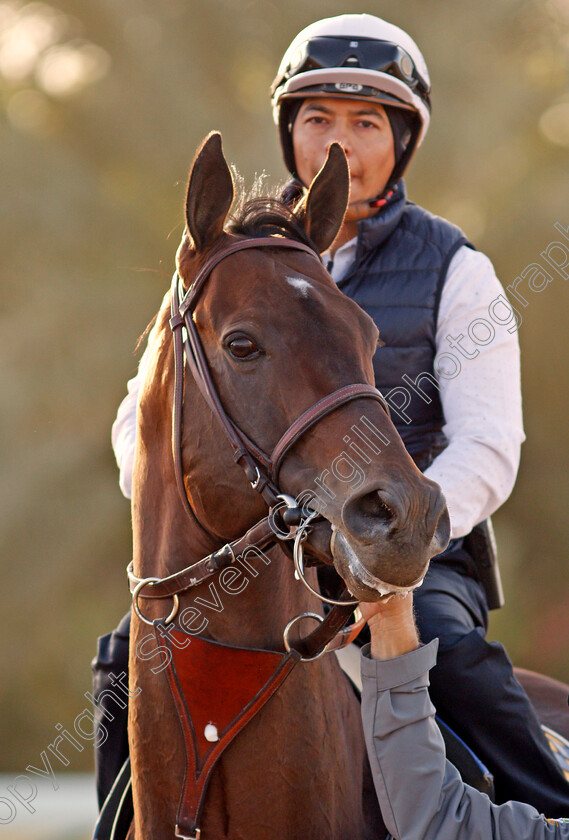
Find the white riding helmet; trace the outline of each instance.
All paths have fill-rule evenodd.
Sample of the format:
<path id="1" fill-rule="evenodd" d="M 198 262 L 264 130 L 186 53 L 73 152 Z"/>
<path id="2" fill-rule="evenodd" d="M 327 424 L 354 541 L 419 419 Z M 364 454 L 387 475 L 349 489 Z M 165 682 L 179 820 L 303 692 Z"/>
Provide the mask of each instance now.
<path id="1" fill-rule="evenodd" d="M 279 130 L 285 163 L 292 175 L 297 176 L 292 143 L 292 127 L 300 102 L 308 96 L 350 98 L 374 101 L 409 112 L 411 135 L 389 180 L 393 184 L 402 174 L 416 148 L 420 145 L 427 131 L 430 119 L 430 78 L 424 58 L 413 39 L 400 28 L 372 15 L 366 14 L 346 14 L 317 21 L 301 31 L 287 49 L 271 88 L 273 115 Z"/>

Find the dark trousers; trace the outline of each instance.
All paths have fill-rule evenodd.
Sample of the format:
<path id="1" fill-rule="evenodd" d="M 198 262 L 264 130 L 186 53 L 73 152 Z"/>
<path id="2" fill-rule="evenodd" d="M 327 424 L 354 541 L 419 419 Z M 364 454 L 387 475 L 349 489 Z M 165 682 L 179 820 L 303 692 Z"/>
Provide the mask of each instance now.
<path id="1" fill-rule="evenodd" d="M 128 612 L 124 617 L 116 629 L 110 634 L 99 638 L 96 655 L 91 664 L 93 672 L 93 694 L 97 702 L 95 709 L 95 718 L 98 731 L 101 727 L 108 737 L 103 741 L 103 736 L 96 738 L 100 746 L 95 749 L 95 769 L 98 803 L 101 808 L 121 768 L 129 755 L 127 731 L 128 707 L 122 708 L 122 704 L 115 701 L 117 695 L 124 699 L 124 694 L 118 694 L 113 684 L 114 680 L 120 679 L 122 674 L 128 674 L 130 619 L 132 614 Z M 123 678 L 123 684 L 128 685 L 127 679 Z"/>
<path id="2" fill-rule="evenodd" d="M 415 593 L 417 623 L 422 641 L 427 642 L 436 636 L 440 640 L 437 666 L 431 671 L 431 696 L 439 714 L 474 751 L 494 775 L 497 802 L 513 799 L 529 803 L 550 817 L 569 817 L 569 786 L 553 757 L 528 698 L 514 676 L 511 663 L 501 644 L 485 642 L 488 614 L 485 593 L 477 579 L 473 562 L 463 550 L 455 550 L 442 555 L 447 561 L 433 562 L 422 585 Z M 128 639 L 131 617 L 127 614 L 113 633 L 99 639 L 98 653 L 92 664 L 94 675 L 94 697 L 100 699 L 99 718 L 109 735 L 96 754 L 97 793 L 101 806 L 128 754 L 127 729 L 127 710 L 118 708 L 111 693 L 112 681 L 128 670 Z"/>
<path id="3" fill-rule="evenodd" d="M 469 557 L 457 553 L 456 562 L 433 562 L 422 585 L 415 593 L 416 618 L 421 640 L 426 643 L 435 637 L 440 638 L 437 664 L 430 674 L 430 695 L 439 715 L 468 744 L 494 775 L 496 802 L 501 803 L 512 799 L 529 803 L 549 817 L 569 817 L 569 785 L 557 764 L 526 694 L 514 676 L 512 665 L 502 645 L 485 640 L 488 614 L 485 593 L 477 579 L 468 573 Z"/>

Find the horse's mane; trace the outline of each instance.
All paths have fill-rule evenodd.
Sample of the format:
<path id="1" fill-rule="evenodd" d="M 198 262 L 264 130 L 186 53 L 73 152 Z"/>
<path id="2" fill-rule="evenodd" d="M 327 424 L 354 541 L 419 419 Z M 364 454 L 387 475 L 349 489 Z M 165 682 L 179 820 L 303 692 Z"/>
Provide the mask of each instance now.
<path id="1" fill-rule="evenodd" d="M 226 227 L 226 232 L 253 237 L 264 237 L 274 235 L 285 236 L 306 244 L 318 253 L 317 249 L 292 209 L 302 195 L 298 187 L 293 196 L 288 183 L 278 196 L 262 195 L 258 194 L 263 185 L 263 176 L 258 177 L 251 190 L 247 194 L 243 188 L 242 179 L 237 175 L 237 184 L 238 188 L 236 204 Z"/>

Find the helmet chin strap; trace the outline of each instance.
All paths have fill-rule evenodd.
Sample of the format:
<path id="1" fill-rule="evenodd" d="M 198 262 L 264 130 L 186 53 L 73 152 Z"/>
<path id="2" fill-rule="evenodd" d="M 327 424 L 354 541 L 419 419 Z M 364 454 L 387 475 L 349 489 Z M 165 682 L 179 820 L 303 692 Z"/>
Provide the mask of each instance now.
<path id="1" fill-rule="evenodd" d="M 357 220 L 371 217 L 382 207 L 386 204 L 396 191 L 396 185 L 385 192 L 381 193 L 378 197 L 371 199 L 365 199 L 353 202 L 349 202 L 347 209 L 353 220 Z"/>

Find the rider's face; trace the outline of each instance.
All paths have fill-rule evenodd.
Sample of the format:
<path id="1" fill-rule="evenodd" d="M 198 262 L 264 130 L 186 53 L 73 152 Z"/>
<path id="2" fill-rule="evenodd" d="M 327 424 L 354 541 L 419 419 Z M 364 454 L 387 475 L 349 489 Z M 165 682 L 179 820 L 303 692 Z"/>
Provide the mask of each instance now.
<path id="1" fill-rule="evenodd" d="M 323 98 L 307 98 L 302 104 L 295 121 L 292 134 L 293 146 L 298 175 L 304 184 L 308 185 L 325 162 L 327 151 L 332 142 L 337 141 L 343 146 L 350 168 L 350 204 L 359 201 L 373 199 L 383 191 L 395 164 L 393 136 L 388 118 L 382 104 L 348 99 Z"/>

